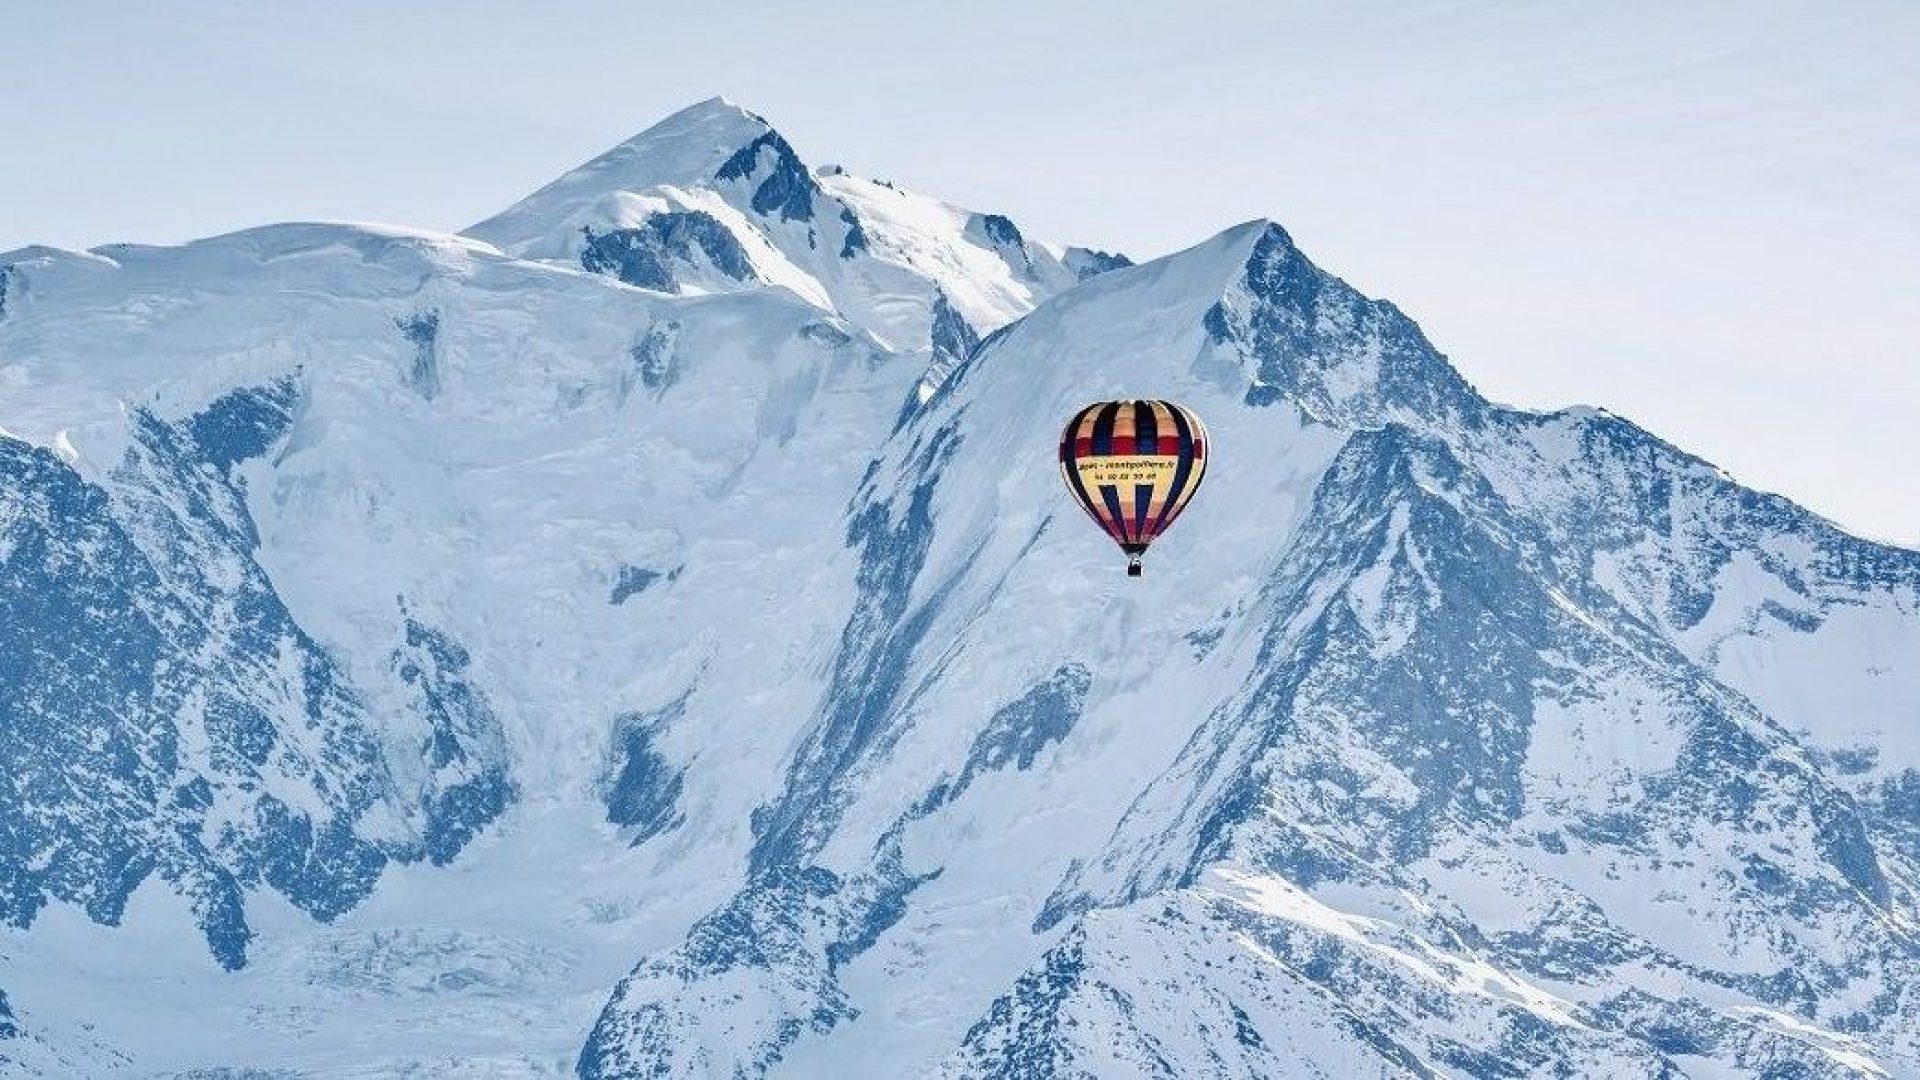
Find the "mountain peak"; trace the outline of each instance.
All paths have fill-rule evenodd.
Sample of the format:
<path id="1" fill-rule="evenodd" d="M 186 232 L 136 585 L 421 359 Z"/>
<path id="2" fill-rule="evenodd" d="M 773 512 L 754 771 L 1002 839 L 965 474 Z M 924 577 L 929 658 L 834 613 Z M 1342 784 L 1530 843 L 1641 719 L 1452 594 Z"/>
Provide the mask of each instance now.
<path id="1" fill-rule="evenodd" d="M 511 257 L 574 265 L 653 291 L 684 292 L 779 286 L 828 311 L 851 318 L 891 347 L 938 352 L 936 293 L 972 332 L 987 333 L 1028 312 L 1039 300 L 1130 262 L 1120 255 L 1034 242 L 1004 215 L 979 213 L 904 191 L 889 183 L 860 179 L 837 167 L 815 171 L 766 120 L 722 96 L 688 106 L 565 175 L 465 234 Z"/>
<path id="2" fill-rule="evenodd" d="M 685 107 L 572 170 L 501 213 L 466 230 L 466 234 L 514 252 L 547 235 L 590 206 L 619 192 L 637 192 L 661 186 L 694 187 L 710 183 L 733 161 L 756 146 L 773 143 L 791 157 L 791 149 L 766 120 L 723 96 L 715 96 Z"/>
<path id="3" fill-rule="evenodd" d="M 667 119 L 699 113 L 732 114 L 744 116 L 754 120 L 764 122 L 762 118 L 733 99 L 723 94 L 717 94 L 689 105 L 672 115 Z"/>
<path id="4" fill-rule="evenodd" d="M 1235 252 L 1246 252 L 1238 280 L 1205 315 L 1208 336 L 1241 352 L 1254 381 L 1246 398 L 1251 405 L 1290 398 L 1317 418 L 1366 427 L 1418 414 L 1433 417 L 1471 412 L 1480 399 L 1413 321 L 1389 302 L 1370 298 L 1311 261 L 1280 224 L 1258 218 L 1221 234 Z"/>
<path id="5" fill-rule="evenodd" d="M 674 144 L 682 144 L 692 152 L 707 150 L 722 156 L 773 130 L 765 119 L 726 97 L 717 95 L 682 108 L 608 151 L 597 162 L 621 153 L 656 152 Z"/>

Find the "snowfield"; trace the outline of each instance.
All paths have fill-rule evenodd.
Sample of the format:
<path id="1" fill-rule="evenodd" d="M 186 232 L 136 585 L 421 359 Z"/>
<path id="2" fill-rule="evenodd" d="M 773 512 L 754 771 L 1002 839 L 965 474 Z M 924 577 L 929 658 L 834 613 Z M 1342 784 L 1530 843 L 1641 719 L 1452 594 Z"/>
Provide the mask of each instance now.
<path id="1" fill-rule="evenodd" d="M 804 161 L 763 119 L 719 98 L 690 107 L 457 237 L 368 224 L 279 224 L 171 248 L 23 249 L 0 257 L 0 1074 L 28 1076 L 1914 1076 L 1920 1055 L 1920 554 L 1855 538 L 1603 411 L 1521 412 L 1484 400 L 1398 311 L 1318 269 L 1278 224 L 1256 220 L 1151 263 L 1030 238 L 1013 222 Z M 1119 395 L 1178 399 L 1207 420 L 1215 448 L 1204 489 L 1137 578 L 1058 486 L 1057 426 L 1086 402 Z"/>

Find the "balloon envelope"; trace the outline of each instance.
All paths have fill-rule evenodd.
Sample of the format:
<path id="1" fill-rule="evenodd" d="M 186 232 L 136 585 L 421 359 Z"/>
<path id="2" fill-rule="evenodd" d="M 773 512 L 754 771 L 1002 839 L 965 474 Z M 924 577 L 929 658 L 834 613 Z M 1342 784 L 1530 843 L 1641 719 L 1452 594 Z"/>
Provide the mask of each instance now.
<path id="1" fill-rule="evenodd" d="M 1139 575 L 1139 557 L 1153 540 L 1173 524 L 1196 492 L 1205 473 L 1209 447 L 1204 426 L 1190 410 L 1171 402 L 1158 400 L 1099 401 L 1080 410 L 1067 423 L 1060 440 L 1060 459 L 1064 482 L 1073 496 L 1092 518 L 1129 556 L 1129 574 Z"/>

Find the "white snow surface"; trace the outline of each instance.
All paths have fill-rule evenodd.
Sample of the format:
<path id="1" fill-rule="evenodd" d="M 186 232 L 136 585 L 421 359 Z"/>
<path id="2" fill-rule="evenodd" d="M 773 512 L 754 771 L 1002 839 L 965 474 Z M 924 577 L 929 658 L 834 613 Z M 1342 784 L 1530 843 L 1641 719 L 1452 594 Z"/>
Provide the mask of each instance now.
<path id="1" fill-rule="evenodd" d="M 260 566 L 292 617 L 340 667 L 401 773 L 425 730 L 394 652 L 415 619 L 457 641 L 498 724 L 515 798 L 446 864 L 389 864 L 368 896 L 326 923 L 258 883 L 247 894 L 248 962 L 223 970 L 168 880 L 148 877 L 114 926 L 62 901 L 0 934 L 0 1070 L 19 1075 L 462 1075 L 1114 1076 L 1920 1074 L 1920 555 L 1854 540 L 1603 413 L 1519 414 L 1481 402 L 1399 315 L 1316 270 L 1276 225 L 1251 221 L 1162 260 L 1081 277 L 1090 253 L 1008 235 L 982 215 L 835 169 L 808 169 L 810 217 L 755 206 L 779 155 L 764 146 L 743 178 L 716 175 L 773 128 L 718 98 L 688 108 L 459 236 L 350 224 L 280 224 L 171 248 L 29 249 L 0 258 L 0 436 L 47 450 L 114 501 L 142 497 L 126 468 L 142 414 L 184 423 L 231 392 L 286 380 L 296 395 L 289 428 L 233 470 Z M 1121 396 L 1177 399 L 1205 417 L 1214 446 L 1205 488 L 1136 579 L 1058 487 L 1057 425 L 1086 402 Z M 691 211 L 718 221 L 754 270 L 742 279 L 698 255 L 672 288 L 639 287 L 582 267 L 588 237 Z M 615 824 L 610 809 L 631 774 L 667 807 L 650 825 Z M 419 808 L 394 795 L 360 827 L 389 840 L 419 833 Z M 986 342 L 956 355 L 937 340 L 943 304 Z M 183 719 L 184 768 L 213 758 L 205 716 Z M 14 740 L 63 719 L 0 701 Z M 13 565 L 16 523 L 0 499 L 0 566 Z"/>

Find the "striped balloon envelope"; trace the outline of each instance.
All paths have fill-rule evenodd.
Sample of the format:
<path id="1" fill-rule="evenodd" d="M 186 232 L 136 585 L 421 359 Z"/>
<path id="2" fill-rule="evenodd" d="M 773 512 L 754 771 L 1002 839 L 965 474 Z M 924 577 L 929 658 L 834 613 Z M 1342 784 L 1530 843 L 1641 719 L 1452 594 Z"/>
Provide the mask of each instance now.
<path id="1" fill-rule="evenodd" d="M 1176 521 L 1197 490 L 1205 474 L 1209 448 L 1205 427 L 1188 408 L 1159 399 L 1096 402 L 1076 412 L 1064 427 L 1059 452 L 1064 482 L 1075 499 L 1129 557 L 1128 575 L 1141 575 L 1141 557 L 1151 543 Z"/>

